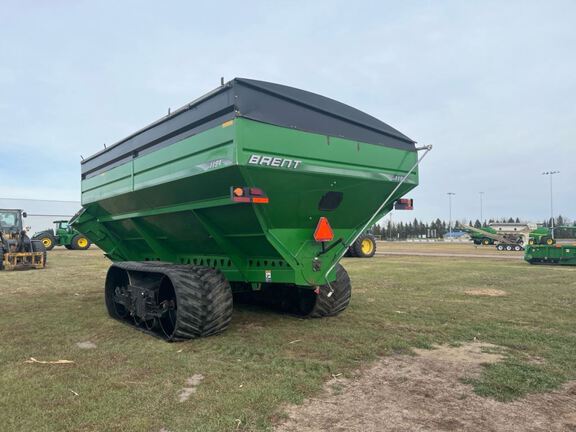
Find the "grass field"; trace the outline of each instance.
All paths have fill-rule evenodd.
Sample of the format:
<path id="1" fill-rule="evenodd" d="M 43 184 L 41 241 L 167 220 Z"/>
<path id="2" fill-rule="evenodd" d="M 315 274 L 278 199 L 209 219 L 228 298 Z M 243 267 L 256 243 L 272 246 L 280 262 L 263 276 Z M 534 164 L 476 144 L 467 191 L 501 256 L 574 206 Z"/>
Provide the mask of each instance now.
<path id="1" fill-rule="evenodd" d="M 343 260 L 353 282 L 352 305 L 338 317 L 320 320 L 303 320 L 248 306 L 237 306 L 230 329 L 220 336 L 172 344 L 147 336 L 108 318 L 103 303 L 103 284 L 108 262 L 97 249 L 86 252 L 55 250 L 49 254 L 49 267 L 42 271 L 0 273 L 0 391 L 0 423 L 5 431 L 192 431 L 269 430 L 283 415 L 283 405 L 300 402 L 319 391 L 331 374 L 349 374 L 377 357 L 410 352 L 411 347 L 428 348 L 435 344 L 459 344 L 476 339 L 504 347 L 505 361 L 487 366 L 473 385 L 479 395 L 509 401 L 532 392 L 544 392 L 576 377 L 576 268 L 531 266 L 520 260 L 396 256 Z M 41 360 L 73 360 L 72 364 L 41 364 L 24 362 L 31 357 Z M 191 389 L 187 401 L 179 402 L 183 387 Z M 81 349 L 78 342 L 92 342 L 96 348 Z M 499 296 L 469 295 L 498 292 Z"/>

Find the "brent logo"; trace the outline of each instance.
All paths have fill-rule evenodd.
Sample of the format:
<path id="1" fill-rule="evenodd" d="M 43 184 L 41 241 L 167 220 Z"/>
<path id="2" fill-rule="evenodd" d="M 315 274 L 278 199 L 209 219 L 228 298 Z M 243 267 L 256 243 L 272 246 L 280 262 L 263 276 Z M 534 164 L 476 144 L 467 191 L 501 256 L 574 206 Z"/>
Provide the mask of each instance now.
<path id="1" fill-rule="evenodd" d="M 295 169 L 299 167 L 302 162 L 301 160 L 288 159 L 284 158 L 252 154 L 248 160 L 248 164 L 275 167 L 288 168 Z"/>

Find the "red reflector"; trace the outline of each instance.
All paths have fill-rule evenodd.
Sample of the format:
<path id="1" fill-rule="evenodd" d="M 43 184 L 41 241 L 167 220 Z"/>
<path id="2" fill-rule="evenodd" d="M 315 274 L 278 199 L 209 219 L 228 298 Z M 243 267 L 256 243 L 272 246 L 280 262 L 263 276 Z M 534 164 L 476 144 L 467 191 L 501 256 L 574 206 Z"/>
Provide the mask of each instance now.
<path id="1" fill-rule="evenodd" d="M 395 202 L 394 209 L 397 210 L 413 210 L 413 199 L 412 199 L 402 198 L 404 199 L 399 199 Z"/>
<path id="2" fill-rule="evenodd" d="M 252 202 L 255 203 L 269 203 L 269 198 L 265 197 L 254 197 L 253 199 L 252 197 Z"/>
<path id="3" fill-rule="evenodd" d="M 242 197 L 234 196 L 233 199 L 234 202 L 249 202 L 251 201 L 249 197 Z"/>
<path id="4" fill-rule="evenodd" d="M 250 195 L 255 196 L 263 196 L 264 194 L 262 190 L 263 189 L 257 188 L 250 188 Z"/>
<path id="5" fill-rule="evenodd" d="M 318 242 L 324 242 L 333 240 L 334 234 L 332 229 L 326 217 L 320 217 L 316 228 L 314 234 L 314 239 Z"/>

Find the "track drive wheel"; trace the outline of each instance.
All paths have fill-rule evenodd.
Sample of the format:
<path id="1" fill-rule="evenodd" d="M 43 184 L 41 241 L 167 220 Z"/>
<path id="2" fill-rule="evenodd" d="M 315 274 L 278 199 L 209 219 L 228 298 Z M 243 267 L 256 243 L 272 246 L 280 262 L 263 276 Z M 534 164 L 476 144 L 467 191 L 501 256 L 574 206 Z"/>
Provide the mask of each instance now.
<path id="1" fill-rule="evenodd" d="M 333 316 L 338 314 L 347 308 L 350 302 L 351 296 L 351 284 L 349 276 L 344 267 L 338 264 L 336 268 L 336 280 L 329 284 L 322 285 L 313 291 L 316 297 L 315 303 L 312 309 L 306 317 L 315 318 Z"/>
<path id="2" fill-rule="evenodd" d="M 354 251 L 355 256 L 362 258 L 369 258 L 373 257 L 376 251 L 376 244 L 375 237 L 370 234 L 362 234 L 354 243 L 352 247 Z"/>
<path id="3" fill-rule="evenodd" d="M 71 243 L 71 248 L 77 250 L 84 250 L 88 249 L 91 245 L 91 242 L 83 235 L 79 234 L 75 236 L 74 236 Z"/>
<path id="4" fill-rule="evenodd" d="M 255 304 L 304 318 L 316 318 L 334 316 L 346 309 L 350 301 L 351 295 L 351 286 L 349 276 L 344 268 L 339 263 L 336 268 L 336 280 L 330 283 L 316 287 L 310 286 L 299 286 L 291 284 L 265 284 L 260 291 L 254 292 L 251 301 Z"/>
<path id="5" fill-rule="evenodd" d="M 202 266 L 179 265 L 155 262 L 123 262 L 112 265 L 107 274 L 105 290 L 106 305 L 110 316 L 146 332 L 160 337 L 168 341 L 177 341 L 213 335 L 227 329 L 232 316 L 232 293 L 229 283 L 220 271 Z"/>

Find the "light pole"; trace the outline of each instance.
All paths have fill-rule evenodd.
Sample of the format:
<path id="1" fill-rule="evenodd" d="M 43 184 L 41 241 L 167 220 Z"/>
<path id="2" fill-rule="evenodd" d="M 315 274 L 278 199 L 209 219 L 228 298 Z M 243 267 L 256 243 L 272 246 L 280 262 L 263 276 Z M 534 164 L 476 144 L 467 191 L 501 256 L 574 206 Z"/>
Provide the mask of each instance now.
<path id="1" fill-rule="evenodd" d="M 550 180 L 550 200 L 551 222 L 551 235 L 554 240 L 554 221 L 553 200 L 553 175 L 556 174 L 560 173 L 560 171 L 547 171 L 542 173 L 542 175 L 548 175 Z"/>
<path id="2" fill-rule="evenodd" d="M 483 198 L 484 192 L 479 192 L 480 198 L 480 220 L 482 227 L 483 225 Z"/>
<path id="3" fill-rule="evenodd" d="M 456 194 L 452 192 L 448 192 L 447 194 L 449 198 L 449 237 L 451 241 L 452 239 L 452 196 L 454 196 Z"/>

